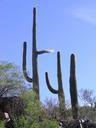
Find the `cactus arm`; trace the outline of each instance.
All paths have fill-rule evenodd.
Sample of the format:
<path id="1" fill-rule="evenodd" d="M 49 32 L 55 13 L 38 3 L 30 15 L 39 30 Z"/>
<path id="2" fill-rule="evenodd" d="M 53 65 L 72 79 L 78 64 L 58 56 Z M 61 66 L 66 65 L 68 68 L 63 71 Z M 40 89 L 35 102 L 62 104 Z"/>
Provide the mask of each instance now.
<path id="1" fill-rule="evenodd" d="M 58 90 L 53 89 L 51 85 L 50 84 L 48 76 L 48 75 L 47 71 L 45 74 L 47 86 L 50 91 L 55 94 L 58 94 Z"/>
<path id="2" fill-rule="evenodd" d="M 71 100 L 72 110 L 73 118 L 76 119 L 78 118 L 78 103 L 77 90 L 76 80 L 75 69 L 75 55 L 73 54 L 71 54 L 71 58 L 70 67 L 70 92 Z"/>
<path id="3" fill-rule="evenodd" d="M 40 51 L 37 51 L 37 55 L 40 55 L 46 53 L 50 53 L 50 51 L 44 50 Z"/>
<path id="4" fill-rule="evenodd" d="M 25 77 L 28 82 L 32 82 L 33 81 L 32 78 L 29 77 L 27 73 L 26 64 L 26 55 L 27 47 L 26 49 L 27 45 L 25 41 L 24 43 L 23 46 L 23 65 L 22 63 L 24 77 Z"/>

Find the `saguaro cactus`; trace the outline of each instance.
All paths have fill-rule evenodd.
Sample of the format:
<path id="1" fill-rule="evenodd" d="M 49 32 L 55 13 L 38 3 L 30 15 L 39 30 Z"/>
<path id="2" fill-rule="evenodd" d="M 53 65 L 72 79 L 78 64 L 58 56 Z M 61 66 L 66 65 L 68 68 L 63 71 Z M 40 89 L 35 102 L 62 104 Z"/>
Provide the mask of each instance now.
<path id="1" fill-rule="evenodd" d="M 36 43 L 36 8 L 34 8 L 33 11 L 33 38 L 32 47 L 33 45 L 32 50 L 32 72 L 33 78 L 30 78 L 27 73 L 26 64 L 26 58 L 27 44 L 28 43 L 24 42 L 23 47 L 23 61 L 22 65 L 23 69 L 23 73 L 25 77 L 28 82 L 32 82 L 33 84 L 33 90 L 34 90 L 36 94 L 36 97 L 39 101 L 39 84 L 38 69 L 38 65 L 37 61 L 38 59 L 38 55 L 45 53 L 49 53 L 50 52 L 45 50 L 39 51 L 37 50 Z"/>
<path id="2" fill-rule="evenodd" d="M 73 118 L 76 119 L 78 118 L 78 103 L 77 90 L 76 80 L 75 67 L 75 55 L 73 54 L 71 54 L 70 61 L 70 81 L 69 79 L 70 83 L 70 94 L 71 100 L 72 112 Z"/>
<path id="3" fill-rule="evenodd" d="M 51 85 L 49 81 L 48 74 L 47 72 L 45 73 L 47 86 L 50 91 L 54 94 L 58 94 L 59 104 L 60 111 L 60 115 L 61 119 L 64 119 L 66 117 L 65 110 L 65 100 L 63 88 L 62 79 L 61 67 L 60 58 L 60 52 L 58 52 L 57 55 L 57 71 L 58 85 L 58 90 L 55 90 Z"/>

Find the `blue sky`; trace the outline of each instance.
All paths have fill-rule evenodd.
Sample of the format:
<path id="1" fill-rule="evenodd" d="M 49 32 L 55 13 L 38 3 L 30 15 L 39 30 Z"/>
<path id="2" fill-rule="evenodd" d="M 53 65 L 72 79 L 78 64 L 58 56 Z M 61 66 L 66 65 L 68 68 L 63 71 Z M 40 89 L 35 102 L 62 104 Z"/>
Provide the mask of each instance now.
<path id="1" fill-rule="evenodd" d="M 57 51 L 61 52 L 62 75 L 63 80 L 63 84 L 66 100 L 70 99 L 69 98 L 69 83 L 70 61 L 70 56 L 73 52 L 76 56 L 76 69 L 77 81 L 78 91 L 82 88 L 87 88 L 95 90 L 96 78 L 96 53 L 95 55 L 96 49 L 96 0 L 79 0 L 81 1 L 73 0 L 41 0 L 37 1 L 27 0 L 0 0 L 0 60 L 12 62 L 19 66 L 22 71 L 22 49 L 23 43 L 25 40 L 28 44 L 27 63 L 28 71 L 31 75 L 31 58 L 32 36 L 32 22 L 33 16 L 32 12 L 34 5 L 37 9 L 37 46 L 39 50 L 46 49 L 54 49 L 56 52 L 44 55 L 43 55 L 38 58 L 38 67 L 39 71 L 40 87 L 41 99 L 43 102 L 46 97 L 51 97 L 55 98 L 53 94 L 49 92 L 46 86 L 45 77 L 44 75 L 46 71 L 48 71 L 51 84 L 55 88 L 57 88 L 56 55 Z"/>

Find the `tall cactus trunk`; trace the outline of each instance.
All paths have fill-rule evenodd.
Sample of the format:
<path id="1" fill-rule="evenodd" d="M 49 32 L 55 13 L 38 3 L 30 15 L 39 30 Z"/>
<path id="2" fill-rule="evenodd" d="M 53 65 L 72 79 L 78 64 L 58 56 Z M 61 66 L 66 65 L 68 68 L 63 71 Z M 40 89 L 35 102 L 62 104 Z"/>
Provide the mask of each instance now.
<path id="1" fill-rule="evenodd" d="M 77 89 L 76 80 L 75 67 L 75 55 L 73 54 L 71 54 L 70 63 L 70 93 L 71 101 L 72 111 L 73 119 L 77 119 L 78 117 L 78 102 Z"/>
<path id="2" fill-rule="evenodd" d="M 65 100 L 63 88 L 62 79 L 61 67 L 60 58 L 60 52 L 58 52 L 57 55 L 57 71 L 58 85 L 58 90 L 53 89 L 49 81 L 48 75 L 47 71 L 45 75 L 46 75 L 46 81 L 48 89 L 54 94 L 58 94 L 59 105 L 60 113 L 60 119 L 65 119 L 66 118 L 65 107 Z"/>
<path id="3" fill-rule="evenodd" d="M 65 108 L 65 98 L 63 88 L 62 78 L 61 67 L 60 54 L 60 52 L 58 52 L 57 55 L 57 71 L 58 85 L 58 92 L 59 106 L 61 119 L 64 119 L 66 117 Z"/>
<path id="4" fill-rule="evenodd" d="M 38 67 L 38 55 L 40 55 L 46 53 L 50 53 L 50 51 L 46 50 L 48 51 L 44 50 L 38 51 L 36 47 L 36 8 L 33 8 L 33 26 L 32 33 L 33 33 L 32 40 L 33 38 L 32 43 L 32 73 L 33 77 L 32 78 L 28 76 L 27 72 L 26 63 L 26 58 L 27 48 L 27 44 L 28 43 L 24 42 L 23 47 L 23 64 L 22 62 L 23 72 L 24 76 L 27 81 L 32 83 L 34 92 L 35 92 L 36 98 L 38 100 L 40 100 L 39 87 L 39 82 Z"/>
<path id="5" fill-rule="evenodd" d="M 38 76 L 39 78 L 38 73 L 38 69 L 37 56 L 38 58 L 37 54 L 36 41 L 36 10 L 34 7 L 33 12 L 33 42 L 32 55 L 32 66 L 33 80 L 33 89 L 36 94 L 38 100 L 39 98 L 40 100 L 39 94 L 40 96 L 39 91 L 39 80 Z"/>

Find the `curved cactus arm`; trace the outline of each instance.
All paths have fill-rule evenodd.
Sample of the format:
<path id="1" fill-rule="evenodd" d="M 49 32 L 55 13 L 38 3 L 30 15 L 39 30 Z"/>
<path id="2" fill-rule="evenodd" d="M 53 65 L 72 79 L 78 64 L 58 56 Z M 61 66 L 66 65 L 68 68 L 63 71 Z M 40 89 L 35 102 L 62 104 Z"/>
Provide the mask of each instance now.
<path id="1" fill-rule="evenodd" d="M 50 91 L 55 94 L 58 94 L 58 90 L 53 89 L 51 85 L 50 84 L 48 76 L 48 75 L 47 71 L 45 74 L 47 86 Z"/>
<path id="2" fill-rule="evenodd" d="M 25 77 L 28 82 L 32 82 L 33 81 L 32 78 L 29 77 L 27 73 L 26 64 L 26 54 L 27 48 L 26 49 L 27 45 L 27 44 L 28 43 L 24 42 L 23 47 L 23 65 L 22 63 L 24 77 Z"/>

